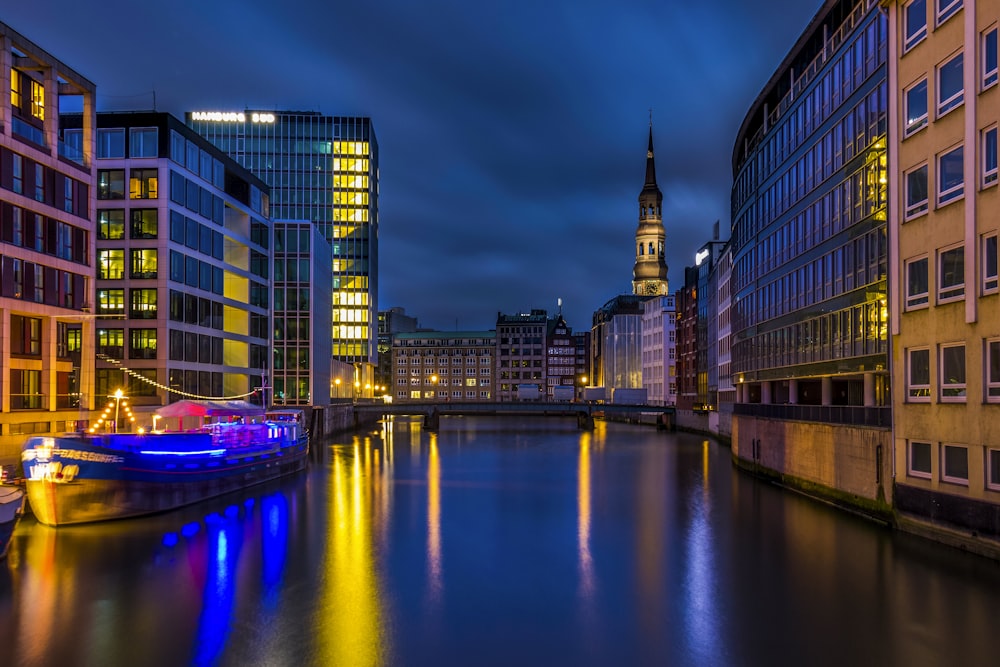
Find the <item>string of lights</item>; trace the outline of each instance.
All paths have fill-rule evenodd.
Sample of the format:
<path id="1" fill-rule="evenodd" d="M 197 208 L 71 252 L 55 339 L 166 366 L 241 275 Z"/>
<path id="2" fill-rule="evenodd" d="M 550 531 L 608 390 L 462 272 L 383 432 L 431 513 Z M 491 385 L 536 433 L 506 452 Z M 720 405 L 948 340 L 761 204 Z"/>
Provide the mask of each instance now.
<path id="1" fill-rule="evenodd" d="M 121 365 L 121 360 L 115 359 L 103 354 L 99 353 L 95 356 L 103 360 L 116 365 L 125 373 L 132 377 L 165 391 L 188 398 L 200 400 L 213 400 L 217 401 L 226 400 L 237 400 L 246 398 L 254 395 L 260 391 L 260 388 L 256 388 L 247 393 L 235 395 L 218 397 L 206 396 L 183 391 L 166 386 L 129 369 L 130 368 Z"/>

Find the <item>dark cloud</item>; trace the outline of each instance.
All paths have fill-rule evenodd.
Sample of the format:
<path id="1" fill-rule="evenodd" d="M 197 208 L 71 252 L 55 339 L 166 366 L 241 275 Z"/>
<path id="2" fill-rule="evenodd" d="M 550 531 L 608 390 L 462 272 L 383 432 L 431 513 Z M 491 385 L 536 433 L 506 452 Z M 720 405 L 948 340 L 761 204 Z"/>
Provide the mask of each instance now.
<path id="1" fill-rule="evenodd" d="M 615 3 L 569 0 L 487 2 L 375 0 L 360 2 L 150 0 L 107 0 L 97 5 L 69 0 L 39 0 L 4 8 L 4 21 L 98 84 L 100 109 L 152 108 L 177 113 L 198 108 L 277 108 L 372 116 L 381 149 L 380 307 L 402 306 L 426 327 L 492 328 L 497 313 L 544 307 L 554 313 L 559 297 L 571 327 L 588 329 L 592 312 L 616 294 L 629 291 L 638 194 L 642 186 L 648 117 L 652 108 L 658 179 L 664 198 L 670 285 L 676 290 L 698 247 L 709 239 L 716 219 L 728 238 L 732 142 L 749 106 L 817 10 L 821 0 L 772 0 L 762 3 L 728 0 L 676 3 L 631 0 Z"/>

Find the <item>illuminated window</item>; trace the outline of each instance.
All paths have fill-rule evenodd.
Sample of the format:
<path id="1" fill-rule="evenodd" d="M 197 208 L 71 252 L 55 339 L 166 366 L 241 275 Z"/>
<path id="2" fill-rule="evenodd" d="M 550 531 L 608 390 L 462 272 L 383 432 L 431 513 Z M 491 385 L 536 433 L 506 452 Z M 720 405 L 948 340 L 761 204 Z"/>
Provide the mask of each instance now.
<path id="1" fill-rule="evenodd" d="M 120 280 L 124 278 L 124 249 L 98 249 L 97 253 L 98 269 L 98 279 L 107 280 Z"/>
<path id="2" fill-rule="evenodd" d="M 959 199 L 964 195 L 964 150 L 962 145 L 938 156 L 938 195 L 937 200 L 940 205 Z"/>
<path id="3" fill-rule="evenodd" d="M 130 332 L 130 337 L 129 358 L 136 359 L 155 359 L 157 347 L 157 329 L 132 329 Z"/>
<path id="4" fill-rule="evenodd" d="M 10 71 L 11 83 L 11 106 L 19 109 L 22 105 L 23 102 L 21 88 L 22 85 L 20 72 L 12 68 Z"/>
<path id="5" fill-rule="evenodd" d="M 157 310 L 157 290 L 154 288 L 142 288 L 130 290 L 130 310 L 129 314 L 130 318 L 143 319 L 151 319 L 156 318 Z"/>
<path id="6" fill-rule="evenodd" d="M 98 314 L 103 315 L 123 315 L 125 311 L 124 302 L 124 289 L 120 288 L 114 289 L 97 289 Z"/>
<path id="7" fill-rule="evenodd" d="M 908 443 L 908 472 L 911 476 L 931 479 L 931 444 L 924 442 L 916 442 L 912 441 Z"/>
<path id="8" fill-rule="evenodd" d="M 906 310 L 927 306 L 929 300 L 928 277 L 928 257 L 918 259 L 906 262 Z"/>
<path id="9" fill-rule="evenodd" d="M 930 363 L 929 348 L 907 350 L 906 364 L 907 362 L 907 398 L 908 402 L 930 402 Z"/>
<path id="10" fill-rule="evenodd" d="M 906 204 L 904 218 L 908 220 L 924 213 L 928 210 L 928 168 L 925 164 L 910 171 L 905 174 L 905 190 Z"/>
<path id="11" fill-rule="evenodd" d="M 962 104 L 964 92 L 963 71 L 963 54 L 960 53 L 937 68 L 937 113 L 939 117 Z"/>
<path id="12" fill-rule="evenodd" d="M 940 349 L 940 401 L 945 402 L 966 402 L 966 369 L 965 344 L 952 344 L 950 345 L 942 345 Z"/>
<path id="13" fill-rule="evenodd" d="M 129 190 L 131 199 L 156 199 L 158 196 L 158 169 L 133 169 L 130 171 Z"/>
<path id="14" fill-rule="evenodd" d="M 103 240 L 119 240 L 125 238 L 124 210 L 120 209 L 102 209 L 98 211 L 98 239 Z"/>
<path id="15" fill-rule="evenodd" d="M 124 329 L 98 329 L 97 332 L 96 350 L 97 354 L 114 359 L 119 360 L 123 359 L 124 341 Z"/>
<path id="16" fill-rule="evenodd" d="M 903 134 L 909 136 L 918 130 L 927 127 L 927 79 L 922 79 L 905 90 L 902 97 L 906 107 L 903 112 L 907 116 Z"/>
<path id="17" fill-rule="evenodd" d="M 963 0 L 936 0 L 937 25 L 941 24 L 963 7 Z"/>
<path id="18" fill-rule="evenodd" d="M 145 248 L 143 249 L 132 249 L 130 260 L 130 277 L 140 279 L 148 279 L 157 277 L 157 249 L 153 248 Z"/>
<path id="19" fill-rule="evenodd" d="M 158 235 L 158 213 L 157 209 L 132 209 L 131 214 L 130 239 L 155 239 Z"/>
<path id="20" fill-rule="evenodd" d="M 927 23 L 926 0 L 914 0 L 904 7 L 905 17 L 905 29 L 904 52 L 908 50 L 925 38 L 927 34 Z"/>
<path id="21" fill-rule="evenodd" d="M 31 80 L 31 115 L 39 120 L 45 120 L 45 93 L 44 86 L 35 80 Z"/>
<path id="22" fill-rule="evenodd" d="M 969 467 L 968 462 L 968 447 L 946 444 L 942 446 L 942 480 L 948 482 L 966 485 L 968 484 Z"/>

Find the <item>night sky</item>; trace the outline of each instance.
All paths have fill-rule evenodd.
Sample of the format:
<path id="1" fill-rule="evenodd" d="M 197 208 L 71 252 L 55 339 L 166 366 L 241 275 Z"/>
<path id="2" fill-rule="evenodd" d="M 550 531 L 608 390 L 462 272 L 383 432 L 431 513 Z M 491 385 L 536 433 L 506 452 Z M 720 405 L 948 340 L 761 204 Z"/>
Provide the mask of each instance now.
<path id="1" fill-rule="evenodd" d="M 575 331 L 589 329 L 593 312 L 616 294 L 630 293 L 638 194 L 642 187 L 651 108 L 659 187 L 663 193 L 670 289 L 677 291 L 698 247 L 711 238 L 713 222 L 721 221 L 721 239 L 728 239 L 732 145 L 746 111 L 821 5 L 821 0 L 592 1 L 588 0 L 371 0 L 364 2 L 281 0 L 102 0 L 34 0 L 4 5 L 0 19 L 98 85 L 98 111 L 154 108 L 165 111 L 267 109 L 319 111 L 328 115 L 370 115 L 381 148 L 379 309 L 401 306 L 425 328 L 493 329 L 497 312 L 513 313 L 541 307 L 555 314 L 559 297 L 568 323 Z"/>

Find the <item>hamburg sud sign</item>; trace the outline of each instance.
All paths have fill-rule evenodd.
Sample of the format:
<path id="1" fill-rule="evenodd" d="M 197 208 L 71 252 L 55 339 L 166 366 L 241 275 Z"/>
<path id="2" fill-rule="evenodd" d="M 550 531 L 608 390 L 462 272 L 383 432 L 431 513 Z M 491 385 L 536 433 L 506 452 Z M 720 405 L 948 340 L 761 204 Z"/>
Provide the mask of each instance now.
<path id="1" fill-rule="evenodd" d="M 191 119 L 195 121 L 222 122 L 245 123 L 248 119 L 253 123 L 276 123 L 275 114 L 264 112 L 249 112 L 197 111 L 191 113 Z"/>

